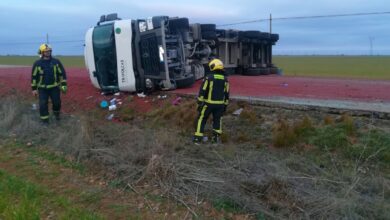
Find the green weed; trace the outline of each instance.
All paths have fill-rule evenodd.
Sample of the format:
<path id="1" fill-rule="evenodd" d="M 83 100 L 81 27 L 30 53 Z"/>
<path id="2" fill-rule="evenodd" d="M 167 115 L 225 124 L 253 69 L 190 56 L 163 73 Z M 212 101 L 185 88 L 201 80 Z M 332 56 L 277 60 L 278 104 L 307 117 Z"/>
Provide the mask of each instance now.
<path id="1" fill-rule="evenodd" d="M 232 199 L 228 198 L 220 198 L 213 201 L 213 206 L 218 210 L 223 210 L 227 212 L 234 213 L 239 213 L 243 211 L 242 207 L 234 201 Z"/>

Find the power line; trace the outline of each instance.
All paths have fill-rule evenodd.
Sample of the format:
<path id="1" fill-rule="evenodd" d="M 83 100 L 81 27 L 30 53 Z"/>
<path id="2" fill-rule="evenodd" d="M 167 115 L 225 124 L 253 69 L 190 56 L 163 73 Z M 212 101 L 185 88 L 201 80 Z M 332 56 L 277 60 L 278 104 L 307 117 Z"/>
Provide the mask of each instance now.
<path id="1" fill-rule="evenodd" d="M 390 14 L 390 12 L 372 12 L 370 13 L 361 13 L 343 14 L 323 15 L 303 16 L 286 17 L 272 18 L 272 20 L 288 20 L 307 19 L 328 18 L 337 17 L 342 17 L 359 16 L 378 15 Z M 218 27 L 227 26 L 238 25 L 242 24 L 255 23 L 269 21 L 269 19 L 254 19 L 256 20 L 251 20 L 233 23 L 232 23 L 217 25 Z"/>

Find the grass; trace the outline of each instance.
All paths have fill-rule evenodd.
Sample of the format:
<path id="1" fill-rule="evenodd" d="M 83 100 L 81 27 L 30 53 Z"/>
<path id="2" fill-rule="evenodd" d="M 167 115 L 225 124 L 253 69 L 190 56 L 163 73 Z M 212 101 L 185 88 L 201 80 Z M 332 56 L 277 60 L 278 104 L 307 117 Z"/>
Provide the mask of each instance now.
<path id="1" fill-rule="evenodd" d="M 80 155 L 80 161 L 93 161 L 109 172 L 112 181 L 107 184 L 109 188 L 125 188 L 127 182 L 137 190 L 143 186 L 157 186 L 160 191 L 154 193 L 153 188 L 145 188 L 150 193 L 137 195 L 154 204 L 166 205 L 165 196 L 177 196 L 199 214 L 192 202 L 210 201 L 213 208 L 229 214 L 246 213 L 258 213 L 257 219 L 280 218 L 299 219 L 303 218 L 324 219 L 381 219 L 388 215 L 388 190 L 384 189 L 388 180 L 386 173 L 389 164 L 390 140 L 387 121 L 355 117 L 347 115 L 337 116 L 319 112 L 304 112 L 256 106 L 248 106 L 233 102 L 228 112 L 244 107 L 244 113 L 241 117 L 228 114 L 224 117 L 224 131 L 226 136 L 223 146 L 213 146 L 209 144 L 198 146 L 192 144 L 190 138 L 193 132 L 192 121 L 196 113 L 194 103 L 184 100 L 180 106 L 163 105 L 158 109 L 133 119 L 133 111 L 124 111 L 122 117 L 129 118 L 128 123 L 102 123 L 103 117 L 91 116 L 90 135 L 91 142 L 81 142 L 74 148 L 60 148 L 65 143 L 55 140 L 59 135 L 37 142 L 28 148 L 33 148 L 37 145 L 51 146 L 56 150 L 65 150 L 74 155 L 81 148 L 85 149 L 85 156 Z M 31 140 L 30 136 L 22 136 L 30 132 L 25 126 L 20 126 L 25 120 L 6 126 L 7 130 L 0 128 L 0 135 L 3 130 L 4 137 L 9 138 L 7 131 L 14 131 L 16 137 L 24 143 Z M 105 196 L 99 191 L 88 188 L 85 193 L 81 193 L 78 197 L 80 201 L 93 203 Z M 60 126 L 52 126 L 52 133 L 67 133 L 71 130 L 60 128 L 67 125 L 67 121 L 77 121 L 78 115 L 74 119 L 65 118 Z M 272 132 L 280 132 L 279 140 L 284 141 L 279 149 L 273 148 L 273 137 L 278 137 Z M 10 105 L 13 112 L 19 112 L 15 117 L 28 114 L 24 111 L 17 111 L 17 105 Z M 110 207 L 120 212 L 124 204 L 116 204 L 112 203 Z M 85 123 L 72 123 L 72 130 L 77 130 Z M 143 213 L 135 210 L 134 219 L 142 219 Z M 56 200 L 59 204 L 67 205 L 67 201 L 62 198 Z M 9 157 L 0 155 L 0 160 L 10 161 Z M 52 157 L 40 154 L 46 161 Z M 8 106 L 9 102 L 3 101 L 4 106 Z M 55 162 L 62 166 L 66 166 L 61 162 Z M 31 135 L 43 135 L 38 132 Z M 211 130 L 210 123 L 206 130 Z"/>
<path id="2" fill-rule="evenodd" d="M 0 219 L 41 219 L 42 216 L 46 215 L 50 215 L 50 213 L 44 213 L 50 210 L 58 210 L 59 212 L 57 219 L 102 219 L 102 217 L 92 212 L 75 207 L 70 201 L 65 198 L 55 195 L 46 187 L 32 183 L 22 178 L 10 174 L 0 169 Z"/>
<path id="3" fill-rule="evenodd" d="M 289 76 L 329 77 L 353 78 L 372 79 L 383 79 L 390 80 L 390 56 L 274 56 L 274 62 L 279 68 L 283 69 L 283 74 Z M 31 66 L 38 56 L 0 56 L 0 64 L 15 65 L 24 65 Z M 57 56 L 63 63 L 65 67 L 70 67 L 85 68 L 84 60 L 83 56 Z"/>
<path id="4" fill-rule="evenodd" d="M 283 69 L 283 74 L 289 76 L 302 76 L 325 77 L 359 78 L 368 79 L 383 79 L 390 80 L 390 56 L 274 56 L 274 62 L 278 67 Z"/>
<path id="5" fill-rule="evenodd" d="M 15 65 L 32 66 L 32 64 L 40 57 L 36 56 L 0 56 L 0 64 L 7 65 Z M 66 69 L 67 68 L 71 67 L 84 68 L 85 66 L 84 60 L 83 56 L 54 56 L 57 58 L 62 62 Z"/>

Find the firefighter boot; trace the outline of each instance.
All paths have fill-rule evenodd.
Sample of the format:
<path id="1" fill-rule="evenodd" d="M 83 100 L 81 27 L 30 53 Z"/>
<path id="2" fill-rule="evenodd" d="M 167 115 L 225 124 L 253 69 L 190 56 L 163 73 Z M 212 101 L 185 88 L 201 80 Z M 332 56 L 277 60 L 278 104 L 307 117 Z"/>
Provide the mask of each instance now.
<path id="1" fill-rule="evenodd" d="M 196 145 L 200 145 L 202 143 L 203 137 L 199 136 L 194 136 L 193 139 L 193 143 Z"/>
<path id="2" fill-rule="evenodd" d="M 59 121 L 60 121 L 60 112 L 54 111 L 54 115 L 56 120 Z"/>
<path id="3" fill-rule="evenodd" d="M 214 133 L 211 139 L 212 144 L 220 144 L 221 143 L 220 134 L 216 133 Z"/>

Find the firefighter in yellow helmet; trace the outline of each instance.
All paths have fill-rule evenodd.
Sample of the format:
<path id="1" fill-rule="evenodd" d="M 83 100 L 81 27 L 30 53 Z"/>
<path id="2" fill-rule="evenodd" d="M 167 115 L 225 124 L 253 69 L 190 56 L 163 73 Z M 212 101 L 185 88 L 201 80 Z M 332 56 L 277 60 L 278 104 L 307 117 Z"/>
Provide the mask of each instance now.
<path id="1" fill-rule="evenodd" d="M 229 84 L 227 76 L 225 73 L 224 66 L 222 61 L 218 59 L 212 59 L 209 63 L 209 68 L 211 72 L 205 77 L 201 86 L 197 100 L 198 106 L 198 116 L 196 122 L 196 130 L 193 139 L 194 144 L 199 144 L 203 142 L 204 130 L 205 125 L 210 114 L 214 115 L 213 116 L 213 135 L 211 139 L 211 143 L 220 143 L 220 136 L 222 133 L 222 127 L 221 123 L 222 117 L 227 107 L 229 100 Z"/>
<path id="2" fill-rule="evenodd" d="M 53 112 L 56 119 L 59 120 L 60 118 L 61 100 L 60 95 L 61 91 L 65 94 L 67 90 L 66 73 L 62 63 L 51 55 L 52 49 L 50 45 L 46 44 L 42 44 L 39 48 L 38 53 L 40 55 L 40 59 L 33 64 L 32 71 L 31 84 L 32 92 L 34 96 L 39 96 L 39 102 L 40 118 L 43 123 L 48 123 L 49 121 L 48 100 L 51 99 Z"/>

